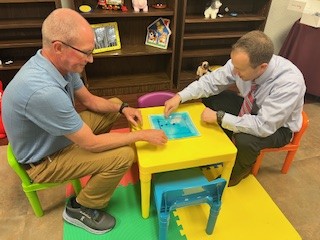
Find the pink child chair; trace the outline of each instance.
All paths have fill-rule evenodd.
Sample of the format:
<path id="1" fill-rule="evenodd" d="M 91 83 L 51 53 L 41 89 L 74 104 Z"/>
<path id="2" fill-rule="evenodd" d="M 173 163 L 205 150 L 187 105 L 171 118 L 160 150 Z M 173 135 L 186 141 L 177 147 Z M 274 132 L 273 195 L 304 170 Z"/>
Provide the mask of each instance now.
<path id="1" fill-rule="evenodd" d="M 163 106 L 166 100 L 167 100 L 171 98 L 176 94 L 171 92 L 165 91 L 155 91 L 157 92 L 146 93 L 148 94 L 143 95 L 138 98 L 138 107 L 141 108 L 159 106 Z"/>

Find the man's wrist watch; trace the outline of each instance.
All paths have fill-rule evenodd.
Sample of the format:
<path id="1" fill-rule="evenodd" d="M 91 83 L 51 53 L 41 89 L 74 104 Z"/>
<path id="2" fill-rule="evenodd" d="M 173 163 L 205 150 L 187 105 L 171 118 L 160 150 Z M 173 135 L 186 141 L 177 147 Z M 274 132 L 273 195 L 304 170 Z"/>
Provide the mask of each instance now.
<path id="1" fill-rule="evenodd" d="M 119 112 L 120 113 L 122 114 L 123 113 L 123 109 L 126 107 L 129 107 L 129 104 L 124 102 L 123 102 L 120 107 Z"/>
<path id="2" fill-rule="evenodd" d="M 225 114 L 225 112 L 220 110 L 216 112 L 217 122 L 220 126 L 222 124 L 222 120 Z"/>

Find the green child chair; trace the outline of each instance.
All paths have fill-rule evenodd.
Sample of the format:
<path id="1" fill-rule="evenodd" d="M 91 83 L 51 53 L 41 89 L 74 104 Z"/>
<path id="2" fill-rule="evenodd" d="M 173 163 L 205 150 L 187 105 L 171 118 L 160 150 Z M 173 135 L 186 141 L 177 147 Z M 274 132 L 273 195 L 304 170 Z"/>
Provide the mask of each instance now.
<path id="1" fill-rule="evenodd" d="M 43 216 L 43 210 L 37 194 L 37 191 L 46 189 L 64 184 L 65 183 L 33 183 L 29 176 L 25 170 L 19 163 L 16 158 L 14 154 L 11 146 L 9 142 L 7 149 L 7 153 L 8 163 L 20 178 L 22 182 L 22 188 L 25 193 L 34 212 L 37 217 L 39 217 Z M 79 179 L 74 179 L 76 180 L 69 180 L 71 181 L 76 194 L 78 194 L 81 190 L 81 184 Z"/>

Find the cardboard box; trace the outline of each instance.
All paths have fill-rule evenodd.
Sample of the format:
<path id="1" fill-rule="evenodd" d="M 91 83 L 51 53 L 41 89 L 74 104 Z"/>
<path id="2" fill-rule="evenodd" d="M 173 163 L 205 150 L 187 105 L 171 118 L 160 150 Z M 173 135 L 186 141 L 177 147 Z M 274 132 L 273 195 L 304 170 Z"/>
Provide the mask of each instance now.
<path id="1" fill-rule="evenodd" d="M 288 5 L 287 9 L 293 11 L 300 12 L 302 13 L 306 5 L 306 0 L 290 0 L 289 4 Z"/>
<path id="2" fill-rule="evenodd" d="M 319 28 L 320 26 L 320 0 L 308 0 L 304 9 L 300 22 L 301 23 L 314 27 Z"/>
<path id="3" fill-rule="evenodd" d="M 307 13 L 305 12 L 306 13 L 302 13 L 302 17 L 301 18 L 300 23 L 308 25 L 313 27 L 318 28 L 320 27 L 320 12 L 319 15 Z"/>

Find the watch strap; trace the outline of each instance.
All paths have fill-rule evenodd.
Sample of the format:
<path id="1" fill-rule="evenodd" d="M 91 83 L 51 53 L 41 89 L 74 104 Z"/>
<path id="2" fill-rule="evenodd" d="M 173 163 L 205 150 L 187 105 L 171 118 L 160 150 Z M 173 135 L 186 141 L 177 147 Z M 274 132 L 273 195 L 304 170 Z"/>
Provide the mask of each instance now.
<path id="1" fill-rule="evenodd" d="M 216 112 L 217 118 L 217 122 L 220 126 L 222 124 L 222 120 L 225 114 L 225 112 L 220 110 Z"/>
<path id="2" fill-rule="evenodd" d="M 123 110 L 125 107 L 129 107 L 128 103 L 123 102 L 120 107 L 119 112 L 119 113 L 123 114 Z"/>

